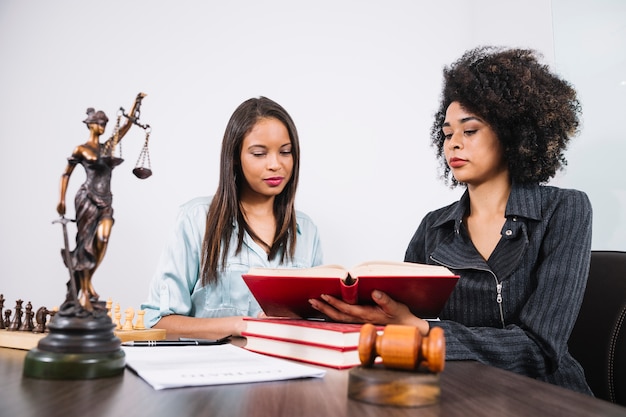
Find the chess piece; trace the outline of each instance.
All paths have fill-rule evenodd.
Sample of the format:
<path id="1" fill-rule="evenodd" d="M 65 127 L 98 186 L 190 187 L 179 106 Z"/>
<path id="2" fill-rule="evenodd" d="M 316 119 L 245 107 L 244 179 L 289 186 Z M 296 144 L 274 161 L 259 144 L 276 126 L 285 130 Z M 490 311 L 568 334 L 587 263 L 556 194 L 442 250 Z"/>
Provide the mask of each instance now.
<path id="1" fill-rule="evenodd" d="M 33 330 L 34 333 L 43 333 L 46 331 L 47 327 L 46 328 L 48 314 L 50 313 L 46 307 L 40 307 L 37 311 L 35 315 L 35 320 L 37 324 L 35 326 Z"/>
<path id="2" fill-rule="evenodd" d="M 106 303 L 107 316 L 108 315 L 111 319 L 112 317 L 112 300 L 113 299 L 109 298 Z"/>
<path id="3" fill-rule="evenodd" d="M 0 329 L 4 329 L 6 328 L 3 317 L 4 302 L 5 300 L 3 294 L 0 294 Z"/>
<path id="4" fill-rule="evenodd" d="M 440 394 L 440 384 L 439 373 L 444 370 L 445 358 L 445 342 L 443 330 L 434 326 L 427 336 L 422 336 L 417 328 L 412 326 L 387 325 L 381 335 L 372 324 L 364 324 L 361 329 L 358 348 L 361 366 L 349 370 L 348 397 L 355 400 L 378 405 L 390 405 L 400 407 L 413 407 L 431 405 L 439 402 Z"/>
<path id="5" fill-rule="evenodd" d="M 115 326 L 115 330 L 120 330 L 122 326 L 121 323 L 121 308 L 119 303 L 116 303 L 113 309 L 112 316 L 113 323 Z"/>
<path id="6" fill-rule="evenodd" d="M 125 310 L 125 321 L 123 327 L 122 325 L 122 330 L 133 330 L 133 325 L 134 311 L 132 307 L 130 307 Z"/>
<path id="7" fill-rule="evenodd" d="M 25 331 L 29 332 L 33 330 L 35 326 L 34 327 L 33 318 L 34 314 L 32 310 L 32 305 L 30 301 L 29 301 L 26 306 L 24 314 L 24 319 L 21 324 L 18 330 L 21 331 Z"/>
<path id="8" fill-rule="evenodd" d="M 8 309 L 4 311 L 4 329 L 5 327 L 8 331 L 10 326 L 11 321 L 11 317 L 12 313 L 10 309 Z"/>
<path id="9" fill-rule="evenodd" d="M 143 330 L 147 329 L 145 327 L 144 320 L 145 310 L 139 310 L 137 313 L 137 321 L 134 327 L 134 329 L 139 330 Z"/>
<path id="10" fill-rule="evenodd" d="M 114 314 L 114 318 L 113 323 L 115 327 L 115 330 L 121 330 L 122 326 L 121 321 L 121 312 L 117 309 Z"/>
<path id="11" fill-rule="evenodd" d="M 10 325 L 7 330 L 12 331 L 16 331 L 21 327 L 22 321 L 22 314 L 23 316 L 22 308 L 23 300 L 19 299 L 16 302 L 16 306 L 14 310 L 13 320 L 11 321 Z"/>
<path id="12" fill-rule="evenodd" d="M 49 328 L 48 326 L 52 321 L 59 310 L 59 308 L 58 306 L 54 306 L 51 310 L 48 311 L 49 317 L 46 324 L 45 331 L 45 332 L 49 332 Z"/>

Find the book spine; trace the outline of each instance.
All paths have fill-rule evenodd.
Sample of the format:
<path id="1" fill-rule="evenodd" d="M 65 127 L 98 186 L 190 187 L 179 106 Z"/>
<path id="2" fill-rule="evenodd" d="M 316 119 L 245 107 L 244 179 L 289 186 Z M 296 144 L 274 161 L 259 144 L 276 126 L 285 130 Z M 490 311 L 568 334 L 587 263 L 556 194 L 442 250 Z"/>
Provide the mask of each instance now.
<path id="1" fill-rule="evenodd" d="M 345 281 L 341 280 L 341 296 L 344 302 L 351 304 L 358 304 L 358 278 L 355 278 L 349 285 Z"/>
<path id="2" fill-rule="evenodd" d="M 295 339 L 273 336 L 260 334 L 244 331 L 241 336 L 251 339 L 255 338 L 262 339 L 267 339 L 277 341 L 316 347 L 343 352 L 354 350 L 358 350 L 358 345 L 341 346 L 303 340 L 299 339 Z"/>
<path id="3" fill-rule="evenodd" d="M 277 354 L 273 352 L 268 352 L 262 349 L 248 348 L 247 347 L 245 349 L 249 350 L 249 351 L 270 356 L 282 359 L 291 360 L 305 363 L 313 365 L 326 367 L 341 370 L 349 369 L 354 367 L 359 364 L 343 364 L 343 365 L 321 362 L 299 357 Z"/>

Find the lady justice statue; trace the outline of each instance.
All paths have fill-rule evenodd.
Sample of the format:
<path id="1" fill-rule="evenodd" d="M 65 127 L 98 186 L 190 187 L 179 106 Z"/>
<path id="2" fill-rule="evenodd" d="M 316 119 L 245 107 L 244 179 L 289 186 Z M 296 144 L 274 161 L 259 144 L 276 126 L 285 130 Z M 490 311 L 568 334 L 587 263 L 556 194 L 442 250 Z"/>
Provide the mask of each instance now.
<path id="1" fill-rule="evenodd" d="M 75 195 L 75 210 L 77 229 L 75 249 L 70 252 L 67 246 L 62 252 L 65 263 L 70 272 L 66 302 L 78 301 L 83 308 L 92 312 L 100 295 L 95 291 L 92 281 L 94 273 L 104 258 L 114 221 L 113 217 L 112 196 L 110 184 L 113 169 L 123 162 L 123 158 L 114 156 L 114 151 L 134 123 L 148 131 L 150 126 L 139 124 L 140 105 L 145 94 L 139 92 L 128 116 L 122 109 L 114 133 L 106 142 L 100 143 L 99 137 L 104 133 L 108 120 L 104 111 L 96 111 L 92 108 L 87 108 L 87 117 L 84 121 L 90 133 L 88 141 L 74 149 L 61 178 L 60 189 L 60 198 L 57 208 L 65 233 L 66 193 L 70 177 L 78 164 L 82 165 L 86 174 L 86 179 Z M 141 178 L 146 178 L 150 175 L 149 168 L 137 168 L 133 171 Z M 120 128 L 119 123 L 121 115 L 127 119 Z M 147 139 L 142 152 L 147 150 Z M 145 175 L 138 175 L 139 171 Z"/>
<path id="2" fill-rule="evenodd" d="M 111 137 L 102 144 L 99 139 L 104 132 L 108 119 L 104 112 L 88 108 L 85 123 L 90 132 L 88 140 L 74 149 L 61 178 L 60 195 L 57 211 L 61 218 L 55 222 L 62 223 L 65 247 L 62 251 L 63 259 L 69 273 L 66 299 L 48 325 L 49 333 L 39 341 L 37 347 L 29 350 L 24 363 L 24 375 L 28 377 L 51 379 L 88 379 L 118 375 L 124 371 L 125 355 L 120 346 L 121 342 L 114 334 L 115 327 L 107 313 L 105 303 L 100 300 L 92 282 L 94 273 L 104 258 L 113 224 L 112 194 L 110 185 L 113 169 L 124 161 L 120 155 L 115 157 L 115 149 L 132 126 L 136 125 L 146 130 L 146 138 L 133 174 L 142 179 L 151 175 L 148 152 L 148 141 L 151 126 L 139 124 L 140 106 L 145 94 L 139 92 L 128 115 L 120 108 L 115 129 Z M 70 251 L 66 224 L 71 221 L 66 218 L 66 193 L 70 177 L 78 164 L 83 166 L 87 177 L 75 195 L 76 222 L 77 226 L 75 250 Z M 120 126 L 122 116 L 127 120 Z M 148 167 L 143 166 L 147 157 Z"/>

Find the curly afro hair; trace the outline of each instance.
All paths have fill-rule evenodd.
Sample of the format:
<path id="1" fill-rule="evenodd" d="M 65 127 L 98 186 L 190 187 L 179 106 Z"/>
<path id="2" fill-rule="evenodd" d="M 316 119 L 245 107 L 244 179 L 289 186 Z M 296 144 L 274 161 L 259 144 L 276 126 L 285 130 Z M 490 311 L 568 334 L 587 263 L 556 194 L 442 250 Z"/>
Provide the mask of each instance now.
<path id="1" fill-rule="evenodd" d="M 448 106 L 456 101 L 467 111 L 484 119 L 494 131 L 503 145 L 505 158 L 507 159 L 511 180 L 518 183 L 545 183 L 567 164 L 563 153 L 571 137 L 578 133 L 581 108 L 574 87 L 550 71 L 547 65 L 541 64 L 538 59 L 540 55 L 536 51 L 525 49 L 506 49 L 484 46 L 466 52 L 462 57 L 443 71 L 444 81 L 440 104 L 431 129 L 431 145 L 437 149 L 437 156 L 440 161 L 444 181 L 452 187 L 460 185 L 453 176 L 445 159 L 443 125 Z"/>

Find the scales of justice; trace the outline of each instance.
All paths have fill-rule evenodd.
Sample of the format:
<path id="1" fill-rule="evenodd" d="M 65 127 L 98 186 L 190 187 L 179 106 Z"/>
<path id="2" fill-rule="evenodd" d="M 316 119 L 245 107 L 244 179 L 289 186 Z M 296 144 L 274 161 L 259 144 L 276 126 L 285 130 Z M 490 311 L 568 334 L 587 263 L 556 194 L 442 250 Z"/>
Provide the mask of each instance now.
<path id="1" fill-rule="evenodd" d="M 148 178 L 152 174 L 148 149 L 148 144 L 151 128 L 139 122 L 141 102 L 146 95 L 139 92 L 128 114 L 120 106 L 114 131 L 109 139 L 101 144 L 100 137 L 104 132 L 108 119 L 104 112 L 88 108 L 84 122 L 89 130 L 89 140 L 74 149 L 61 178 L 60 197 L 57 209 L 60 218 L 52 223 L 61 223 L 65 245 L 61 252 L 63 261 L 69 272 L 66 298 L 48 325 L 49 333 L 39 341 L 38 346 L 27 353 L 24 364 L 24 376 L 45 379 L 87 379 L 114 376 L 123 372 L 125 365 L 125 355 L 121 347 L 121 340 L 114 335 L 115 326 L 107 313 L 106 303 L 100 300 L 92 282 L 94 273 L 104 258 L 113 224 L 112 192 L 110 186 L 113 168 L 122 163 L 121 141 L 132 126 L 138 126 L 146 132 L 145 141 L 133 172 L 140 179 Z M 85 169 L 86 179 L 75 195 L 76 220 L 66 219 L 66 192 L 70 177 L 77 164 Z M 75 222 L 77 230 L 75 249 L 70 251 L 67 226 L 68 222 Z"/>

